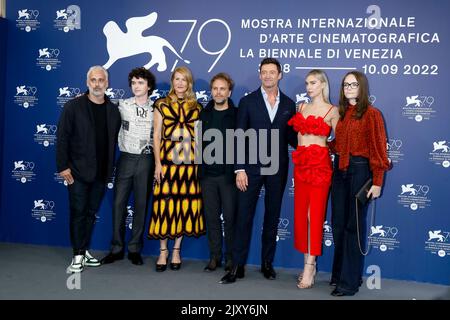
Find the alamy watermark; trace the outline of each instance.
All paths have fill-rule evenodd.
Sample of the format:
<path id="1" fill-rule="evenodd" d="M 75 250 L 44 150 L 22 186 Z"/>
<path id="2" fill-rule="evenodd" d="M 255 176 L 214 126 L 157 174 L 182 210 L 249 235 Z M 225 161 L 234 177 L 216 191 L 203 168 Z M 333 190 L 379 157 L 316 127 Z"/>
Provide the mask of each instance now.
<path id="1" fill-rule="evenodd" d="M 200 121 L 195 128 L 195 141 L 193 142 L 188 130 L 186 129 L 175 130 L 171 136 L 171 141 L 175 142 L 175 146 L 171 151 L 171 158 L 174 164 L 219 164 L 250 165 L 261 164 L 260 171 L 261 175 L 273 175 L 277 173 L 279 169 L 280 134 L 278 129 L 248 129 L 244 131 L 243 129 L 225 129 L 225 135 L 218 129 L 213 128 L 202 131 L 202 124 Z M 191 147 L 194 142 L 194 156 L 191 156 Z M 203 142 L 208 142 L 204 149 Z"/>
<path id="2" fill-rule="evenodd" d="M 370 274 L 371 275 L 367 277 L 366 284 L 367 288 L 370 290 L 379 289 L 377 290 L 381 289 L 381 268 L 377 265 L 369 265 L 366 270 L 366 274 Z"/>
<path id="3" fill-rule="evenodd" d="M 66 281 L 66 286 L 68 290 L 81 290 L 81 273 L 73 273 L 70 271 L 66 271 L 67 274 L 69 274 L 69 276 Z"/>

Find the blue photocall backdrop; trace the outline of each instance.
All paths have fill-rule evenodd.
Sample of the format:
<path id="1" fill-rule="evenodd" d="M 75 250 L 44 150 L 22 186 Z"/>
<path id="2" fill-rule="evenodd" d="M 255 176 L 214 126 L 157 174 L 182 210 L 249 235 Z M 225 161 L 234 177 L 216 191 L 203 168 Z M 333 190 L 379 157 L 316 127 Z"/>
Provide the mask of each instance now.
<path id="1" fill-rule="evenodd" d="M 377 211 L 373 227 L 368 230 L 370 253 L 367 258 L 365 274 L 370 275 L 378 266 L 382 277 L 445 284 L 450 284 L 450 221 L 448 207 L 450 160 L 450 139 L 448 98 L 449 70 L 449 21 L 450 3 L 446 1 L 374 1 L 348 0 L 343 3 L 325 0 L 319 4 L 309 1 L 283 1 L 271 2 L 231 0 L 227 2 L 199 1 L 49 1 L 16 0 L 8 2 L 6 24 L 0 20 L 1 62 L 6 71 L 0 74 L 1 99 L 4 103 L 1 189 L 0 241 L 28 243 L 70 247 L 67 189 L 56 173 L 55 151 L 57 124 L 64 103 L 86 90 L 86 72 L 91 65 L 106 65 L 110 73 L 110 87 L 106 93 L 114 100 L 131 96 L 127 81 L 127 73 L 136 66 L 147 66 L 157 77 L 157 89 L 152 95 L 153 100 L 168 93 L 170 73 L 175 66 L 186 65 L 194 72 L 196 96 L 203 105 L 211 99 L 208 82 L 215 73 L 226 71 L 237 82 L 232 97 L 236 104 L 242 96 L 258 88 L 258 65 L 262 58 L 269 56 L 279 58 L 283 68 L 283 78 L 280 83 L 281 90 L 297 102 L 308 101 L 304 84 L 304 76 L 311 68 L 322 68 L 327 72 L 331 85 L 331 102 L 337 104 L 340 80 L 347 71 L 355 69 L 366 72 L 371 88 L 371 101 L 384 115 L 388 135 L 387 148 L 394 168 L 387 173 L 382 196 L 377 202 Z M 291 166 L 280 218 L 275 267 L 302 268 L 303 256 L 293 248 L 293 183 Z M 92 249 L 108 250 L 111 236 L 111 209 L 114 180 L 113 176 L 98 216 L 92 243 Z M 248 264 L 259 265 L 264 189 L 257 209 Z M 183 258 L 205 259 L 209 256 L 206 237 L 184 239 Z M 319 270 L 330 272 L 333 252 L 333 243 L 329 208 L 324 226 L 324 253 L 319 262 Z M 156 255 L 159 247 L 158 241 L 146 240 L 144 254 Z M 130 201 L 128 225 L 131 221 L 133 207 Z M 2 52 L 6 38 L 6 61 Z"/>
<path id="2" fill-rule="evenodd" d="M 4 120 L 5 110 L 4 112 L 5 88 L 5 79 L 6 57 L 7 22 L 5 18 L 0 17 L 0 118 Z M 4 121 L 0 121 L 0 142 L 3 147 L 4 135 Z M 2 167 L 4 163 L 0 162 L 0 179 L 2 179 L 3 173 Z M 0 148 L 0 159 L 3 159 L 3 148 Z M 2 193 L 2 185 L 0 185 L 0 196 Z"/>

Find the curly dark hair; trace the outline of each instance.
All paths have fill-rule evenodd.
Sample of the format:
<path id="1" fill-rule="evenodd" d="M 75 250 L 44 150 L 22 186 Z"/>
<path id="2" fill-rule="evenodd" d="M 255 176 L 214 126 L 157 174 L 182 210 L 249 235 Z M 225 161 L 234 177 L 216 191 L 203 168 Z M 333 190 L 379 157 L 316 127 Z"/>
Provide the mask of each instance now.
<path id="1" fill-rule="evenodd" d="M 151 95 L 151 94 L 155 88 L 156 80 L 154 75 L 148 70 L 143 67 L 138 67 L 140 68 L 136 68 L 132 69 L 128 76 L 128 82 L 131 89 L 131 82 L 133 78 L 133 77 L 147 80 L 148 88 L 149 86 L 148 94 Z"/>

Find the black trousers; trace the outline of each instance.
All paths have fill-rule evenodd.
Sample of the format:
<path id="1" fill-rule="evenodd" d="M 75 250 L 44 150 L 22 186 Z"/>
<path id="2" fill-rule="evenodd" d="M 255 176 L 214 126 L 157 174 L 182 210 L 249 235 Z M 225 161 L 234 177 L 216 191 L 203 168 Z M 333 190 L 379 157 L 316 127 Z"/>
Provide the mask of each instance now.
<path id="1" fill-rule="evenodd" d="M 238 207 L 236 219 L 235 236 L 233 244 L 233 262 L 237 265 L 245 265 L 247 261 L 255 212 L 256 207 L 261 188 L 265 185 L 265 196 L 264 201 L 265 207 L 262 238 L 261 263 L 272 263 L 275 255 L 276 245 L 276 239 L 278 228 L 282 199 L 287 179 L 287 170 L 274 175 L 266 176 L 247 174 L 248 178 L 248 187 L 246 192 L 238 191 Z"/>
<path id="2" fill-rule="evenodd" d="M 363 157 L 355 156 L 351 156 L 348 170 L 344 171 L 338 169 L 339 158 L 335 157 L 335 169 L 333 175 L 331 190 L 332 210 L 332 223 L 334 246 L 335 244 L 334 253 L 332 275 L 332 281 L 337 282 L 337 290 L 347 293 L 354 293 L 358 291 L 363 272 L 364 264 L 364 257 L 361 253 L 360 249 L 365 250 L 367 206 L 363 206 L 358 202 L 360 245 L 358 243 L 358 232 L 356 220 L 356 210 L 355 195 L 371 176 L 368 159 Z"/>
<path id="3" fill-rule="evenodd" d="M 150 194 L 152 187 L 154 167 L 154 159 L 153 154 L 133 154 L 121 152 L 118 163 L 116 173 L 113 207 L 113 235 L 111 243 L 111 253 L 117 253 L 124 250 L 125 232 L 125 224 L 128 213 L 127 207 L 131 191 L 133 190 L 134 196 L 134 209 L 132 227 L 132 234 L 128 244 L 128 251 L 134 253 L 140 253 L 143 247 L 143 235 Z"/>
<path id="4" fill-rule="evenodd" d="M 70 237 L 74 255 L 84 255 L 86 250 L 89 248 L 91 238 L 96 217 L 95 216 L 99 208 L 105 192 L 106 182 L 104 181 L 97 180 L 91 183 L 86 183 L 74 178 L 74 183 L 68 186 L 70 213 Z"/>
<path id="5" fill-rule="evenodd" d="M 221 175 L 216 177 L 206 176 L 200 180 L 203 200 L 203 205 L 207 229 L 208 242 L 210 251 L 210 258 L 218 261 L 222 261 L 222 244 L 223 244 L 221 215 L 223 216 L 224 228 L 225 252 L 225 258 L 227 262 L 232 260 L 232 250 L 236 212 L 237 188 L 234 181 L 229 181 L 225 175 Z"/>

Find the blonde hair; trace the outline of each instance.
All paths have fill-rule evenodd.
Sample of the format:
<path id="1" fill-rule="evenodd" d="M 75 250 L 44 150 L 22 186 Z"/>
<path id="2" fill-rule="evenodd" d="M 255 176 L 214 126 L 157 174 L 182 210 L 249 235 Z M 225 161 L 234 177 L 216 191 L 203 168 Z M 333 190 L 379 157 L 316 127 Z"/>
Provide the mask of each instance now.
<path id="1" fill-rule="evenodd" d="M 326 103 L 330 103 L 329 96 L 329 83 L 327 75 L 325 72 L 319 69 L 313 69 L 306 75 L 305 79 L 309 76 L 311 75 L 317 77 L 318 80 L 325 84 L 324 89 L 323 87 L 322 93 L 324 100 Z"/>
<path id="2" fill-rule="evenodd" d="M 191 72 L 190 69 L 184 66 L 180 66 L 182 67 L 177 67 L 173 72 L 171 76 L 171 85 L 170 90 L 168 94 L 169 99 L 170 98 L 171 102 L 176 102 L 178 98 L 175 92 L 173 85 L 174 78 L 176 73 L 179 73 L 184 76 L 187 82 L 188 86 L 188 87 L 185 94 L 185 98 L 190 107 L 196 106 L 197 102 L 197 101 L 195 93 L 193 90 L 193 77 Z"/>

